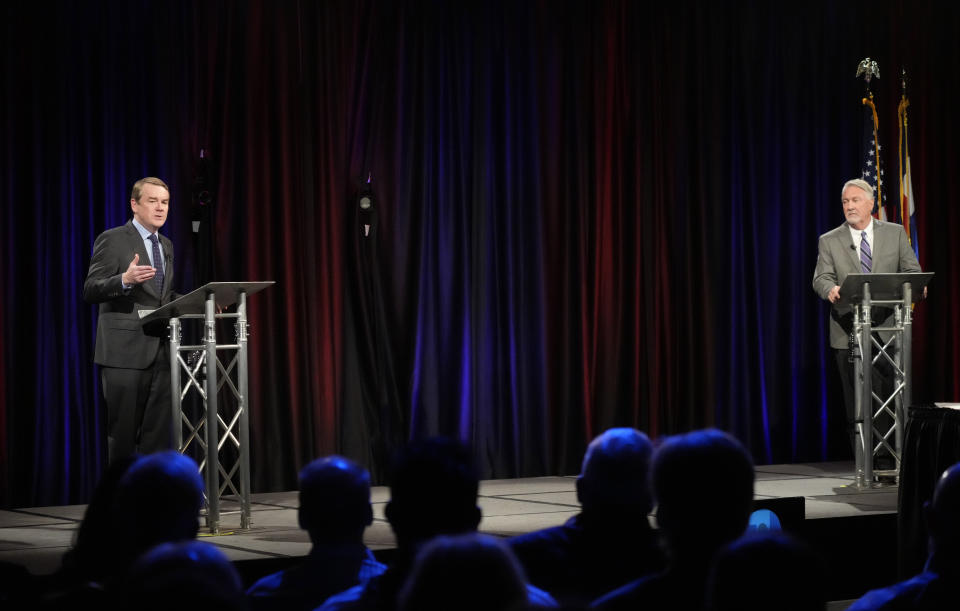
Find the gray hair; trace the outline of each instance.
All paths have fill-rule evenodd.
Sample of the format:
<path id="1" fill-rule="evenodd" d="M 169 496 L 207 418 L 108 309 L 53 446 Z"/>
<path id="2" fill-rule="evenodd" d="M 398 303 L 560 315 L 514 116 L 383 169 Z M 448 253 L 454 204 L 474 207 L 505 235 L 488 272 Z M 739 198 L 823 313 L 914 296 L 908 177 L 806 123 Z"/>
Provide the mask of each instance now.
<path id="1" fill-rule="evenodd" d="M 841 193 L 841 199 L 843 196 L 843 191 L 849 186 L 853 186 L 863 190 L 871 201 L 874 200 L 874 188 L 867 181 L 858 178 L 849 180 L 844 184 Z"/>

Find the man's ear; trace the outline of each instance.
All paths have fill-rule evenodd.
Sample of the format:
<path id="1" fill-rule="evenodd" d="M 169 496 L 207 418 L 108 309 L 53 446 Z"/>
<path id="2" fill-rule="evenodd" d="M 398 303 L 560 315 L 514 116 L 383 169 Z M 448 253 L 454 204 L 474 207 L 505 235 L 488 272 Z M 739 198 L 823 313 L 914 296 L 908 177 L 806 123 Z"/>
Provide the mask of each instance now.
<path id="1" fill-rule="evenodd" d="M 373 521 L 373 511 L 371 503 L 367 503 L 364 510 L 364 526 L 370 526 Z"/>
<path id="2" fill-rule="evenodd" d="M 584 481 L 582 475 L 579 475 L 576 480 L 576 494 L 578 503 L 582 506 L 585 493 L 584 488 L 588 485 Z"/>
<path id="3" fill-rule="evenodd" d="M 131 198 L 130 203 L 131 210 L 135 210 L 136 204 L 137 206 L 137 202 L 135 199 Z"/>

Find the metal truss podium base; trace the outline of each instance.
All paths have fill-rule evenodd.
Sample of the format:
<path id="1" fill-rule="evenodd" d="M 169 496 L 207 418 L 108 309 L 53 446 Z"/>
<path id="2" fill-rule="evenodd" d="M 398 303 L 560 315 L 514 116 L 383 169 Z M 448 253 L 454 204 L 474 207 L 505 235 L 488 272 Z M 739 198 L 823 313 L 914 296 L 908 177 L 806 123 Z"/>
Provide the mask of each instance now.
<path id="1" fill-rule="evenodd" d="M 850 305 L 853 311 L 853 328 L 850 340 L 850 353 L 854 365 L 855 438 L 855 487 L 860 491 L 884 486 L 874 481 L 877 476 L 889 478 L 892 484 L 898 484 L 905 422 L 905 406 L 910 406 L 912 399 L 912 304 L 932 277 L 933 273 L 871 274 L 848 274 L 840 289 L 841 305 Z M 872 315 L 874 306 L 893 308 L 893 326 L 873 326 Z M 879 365 L 893 374 L 885 389 L 874 384 L 874 368 Z M 875 459 L 887 453 L 894 462 L 894 469 L 874 470 Z M 885 415 L 892 424 L 886 425 L 877 422 Z"/>
<path id="2" fill-rule="evenodd" d="M 143 317 L 144 324 L 152 320 L 167 320 L 169 334 L 171 383 L 173 402 L 171 414 L 175 447 L 182 453 L 189 453 L 197 459 L 205 482 L 206 524 L 210 534 L 220 534 L 221 500 L 226 492 L 239 501 L 240 528 L 250 528 L 249 413 L 247 296 L 271 286 L 272 282 L 218 282 L 210 283 Z M 186 320 L 202 321 L 201 343 L 196 345 L 182 344 L 183 324 Z M 232 343 L 217 342 L 217 320 L 234 322 Z M 193 410 L 183 404 L 191 398 L 199 398 Z M 224 311 L 236 303 L 236 312 Z"/>

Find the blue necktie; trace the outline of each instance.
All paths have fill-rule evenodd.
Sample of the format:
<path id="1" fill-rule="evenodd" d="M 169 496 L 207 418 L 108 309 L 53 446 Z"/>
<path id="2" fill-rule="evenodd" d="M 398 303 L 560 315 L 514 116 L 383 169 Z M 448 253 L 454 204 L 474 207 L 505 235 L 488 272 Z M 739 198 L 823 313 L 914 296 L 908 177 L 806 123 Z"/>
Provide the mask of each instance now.
<path id="1" fill-rule="evenodd" d="M 156 272 L 154 279 L 157 287 L 158 293 L 162 295 L 163 289 L 164 275 L 163 262 L 159 246 L 159 241 L 156 234 L 152 234 L 148 237 L 152 243 L 152 251 L 153 261 Z"/>
<path id="2" fill-rule="evenodd" d="M 867 240 L 867 235 L 864 230 L 861 235 L 860 252 L 860 256 L 861 268 L 863 273 L 870 273 L 872 268 L 872 254 L 870 246 Z"/>

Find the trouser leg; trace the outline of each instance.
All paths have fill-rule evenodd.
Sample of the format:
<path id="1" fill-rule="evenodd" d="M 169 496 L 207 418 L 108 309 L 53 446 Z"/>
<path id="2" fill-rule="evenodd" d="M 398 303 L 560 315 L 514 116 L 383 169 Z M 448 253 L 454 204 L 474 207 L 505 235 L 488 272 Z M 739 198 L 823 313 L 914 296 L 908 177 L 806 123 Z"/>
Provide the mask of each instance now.
<path id="1" fill-rule="evenodd" d="M 140 397 L 145 396 L 149 379 L 144 370 L 107 367 L 101 367 L 102 389 L 107 408 L 108 436 L 108 455 L 110 463 L 135 453 L 137 448 L 137 438 L 143 407 Z"/>
<path id="2" fill-rule="evenodd" d="M 840 376 L 846 417 L 845 423 L 851 449 L 855 453 L 856 438 L 855 413 L 855 398 L 854 387 L 855 381 L 854 363 L 849 360 L 849 349 L 834 349 L 835 358 Z"/>
<path id="3" fill-rule="evenodd" d="M 170 449 L 172 445 L 171 416 L 171 382 L 167 349 L 164 345 L 158 354 L 149 372 L 149 390 L 145 400 L 140 428 L 139 451 L 145 454 Z"/>

